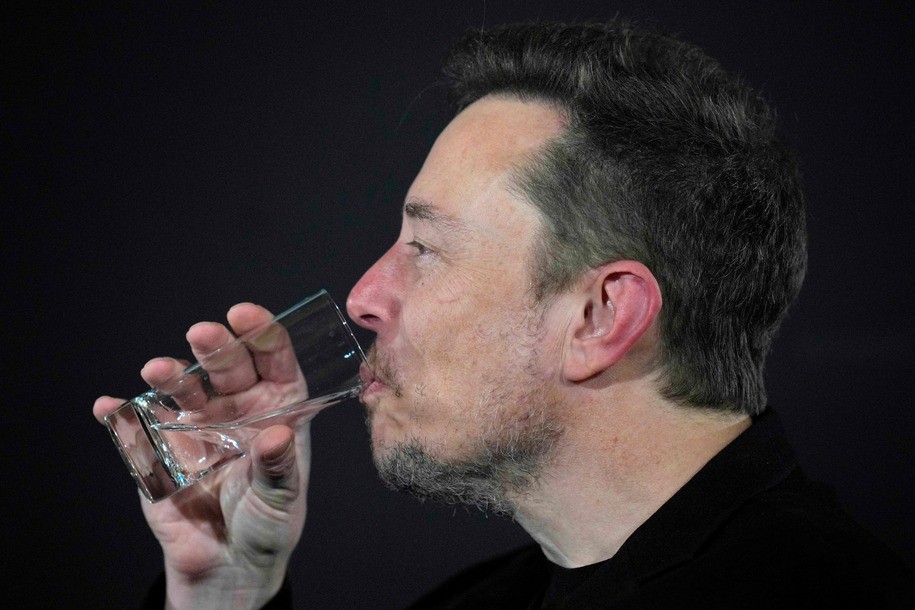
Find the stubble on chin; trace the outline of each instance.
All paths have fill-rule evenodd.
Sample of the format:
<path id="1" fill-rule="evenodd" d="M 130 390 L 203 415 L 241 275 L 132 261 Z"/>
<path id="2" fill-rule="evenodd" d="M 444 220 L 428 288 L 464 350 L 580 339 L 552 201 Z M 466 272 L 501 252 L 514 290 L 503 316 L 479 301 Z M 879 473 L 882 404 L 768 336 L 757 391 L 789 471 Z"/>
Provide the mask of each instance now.
<path id="1" fill-rule="evenodd" d="M 521 314 L 513 314 L 511 322 L 504 325 L 515 330 L 500 339 L 513 350 L 514 357 L 504 359 L 507 369 L 485 373 L 482 380 L 487 390 L 466 407 L 473 415 L 466 424 L 476 429 L 465 431 L 473 436 L 460 457 L 448 457 L 444 447 L 437 445 L 435 440 L 413 437 L 394 443 L 373 440 L 372 454 L 381 479 L 392 489 L 409 492 L 422 501 L 431 500 L 449 504 L 466 504 L 486 511 L 513 516 L 516 510 L 516 501 L 533 491 L 554 457 L 563 434 L 563 428 L 557 414 L 563 412 L 540 372 L 540 349 L 543 338 L 544 307 L 538 305 Z M 403 387 L 393 363 L 372 346 L 368 359 L 397 397 L 403 397 Z M 420 391 L 412 408 L 424 412 L 424 397 Z M 366 420 L 371 434 L 373 417 L 384 417 L 368 410 Z"/>
<path id="2" fill-rule="evenodd" d="M 430 500 L 447 504 L 464 504 L 497 514 L 513 516 L 516 510 L 515 499 L 530 493 L 549 464 L 562 433 L 562 427 L 551 414 L 555 412 L 546 401 L 542 392 L 532 392 L 511 406 L 523 412 L 508 416 L 505 404 L 493 404 L 490 408 L 499 409 L 502 416 L 480 434 L 464 458 L 450 459 L 439 456 L 437 449 L 414 437 L 392 445 L 373 442 L 373 458 L 380 477 L 391 489 L 410 493 L 422 501 Z M 368 412 L 366 420 L 371 433 L 373 415 Z"/>

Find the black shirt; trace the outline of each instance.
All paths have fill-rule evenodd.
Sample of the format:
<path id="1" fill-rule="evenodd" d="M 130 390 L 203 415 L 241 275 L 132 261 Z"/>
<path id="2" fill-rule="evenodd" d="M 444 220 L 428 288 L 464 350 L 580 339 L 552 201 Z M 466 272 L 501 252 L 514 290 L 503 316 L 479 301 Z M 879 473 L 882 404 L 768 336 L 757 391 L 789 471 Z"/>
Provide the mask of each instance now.
<path id="1" fill-rule="evenodd" d="M 607 608 L 704 608 L 865 607 L 911 607 L 915 601 L 914 571 L 841 511 L 829 487 L 810 481 L 797 465 L 777 416 L 770 410 L 754 420 L 754 424 L 712 459 L 647 521 L 635 531 L 611 559 L 583 568 L 564 569 L 547 561 L 536 544 L 463 571 L 415 603 L 414 610 L 471 608 L 566 609 Z"/>

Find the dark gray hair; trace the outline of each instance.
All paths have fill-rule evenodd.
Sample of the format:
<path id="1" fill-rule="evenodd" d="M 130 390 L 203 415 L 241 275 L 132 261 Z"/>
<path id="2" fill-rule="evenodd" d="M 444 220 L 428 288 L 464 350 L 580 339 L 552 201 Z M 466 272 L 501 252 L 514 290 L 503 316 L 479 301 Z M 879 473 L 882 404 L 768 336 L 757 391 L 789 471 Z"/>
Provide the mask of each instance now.
<path id="1" fill-rule="evenodd" d="M 651 269 L 660 285 L 664 302 L 660 317 L 662 337 L 661 390 L 664 396 L 686 404 L 758 415 L 767 405 L 762 369 L 775 332 L 801 287 L 806 266 L 805 206 L 801 180 L 791 151 L 777 139 L 774 115 L 762 97 L 696 47 L 667 35 L 617 21 L 605 24 L 528 23 L 467 32 L 454 46 L 444 69 L 458 111 L 485 95 L 498 94 L 550 104 L 567 118 L 568 128 L 518 173 L 518 187 L 540 212 L 545 229 L 534 275 L 538 299 L 557 294 L 590 269 L 615 260 L 638 260 Z"/>

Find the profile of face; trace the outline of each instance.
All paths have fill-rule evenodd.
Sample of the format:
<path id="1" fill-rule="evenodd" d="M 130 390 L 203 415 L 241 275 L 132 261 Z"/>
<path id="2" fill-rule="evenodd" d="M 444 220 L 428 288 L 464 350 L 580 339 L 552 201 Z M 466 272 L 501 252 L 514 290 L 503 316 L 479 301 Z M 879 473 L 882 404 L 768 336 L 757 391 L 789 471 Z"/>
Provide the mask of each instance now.
<path id="1" fill-rule="evenodd" d="M 549 305 L 537 302 L 532 292 L 532 254 L 542 222 L 536 209 L 512 189 L 512 171 L 563 128 L 560 116 L 546 106 L 487 96 L 462 111 L 439 136 L 406 197 L 401 232 L 395 244 L 370 268 L 352 290 L 346 305 L 352 320 L 377 334 L 362 375 L 368 384 L 361 397 L 366 409 L 375 461 L 383 478 L 394 487 L 406 489 L 424 498 L 474 504 L 496 511 L 513 510 L 505 491 L 517 491 L 532 483 L 563 430 L 551 389 L 559 375 L 563 322 Z"/>

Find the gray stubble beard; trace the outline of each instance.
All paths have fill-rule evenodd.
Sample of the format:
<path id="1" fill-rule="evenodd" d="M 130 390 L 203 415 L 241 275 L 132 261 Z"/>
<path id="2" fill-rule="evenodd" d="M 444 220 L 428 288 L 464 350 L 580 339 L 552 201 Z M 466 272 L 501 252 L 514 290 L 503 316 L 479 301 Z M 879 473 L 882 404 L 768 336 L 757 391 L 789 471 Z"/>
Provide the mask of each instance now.
<path id="1" fill-rule="evenodd" d="M 517 509 L 516 499 L 529 493 L 535 487 L 548 464 L 562 435 L 562 428 L 551 414 L 542 394 L 533 391 L 524 394 L 521 402 L 526 403 L 525 410 L 511 420 L 500 421 L 477 439 L 469 458 L 458 460 L 439 459 L 415 437 L 390 448 L 373 447 L 374 461 L 380 477 L 391 489 L 410 492 L 422 501 L 429 500 L 450 504 L 465 504 L 491 513 L 513 516 Z M 371 415 L 367 415 L 367 422 L 371 431 Z"/>

